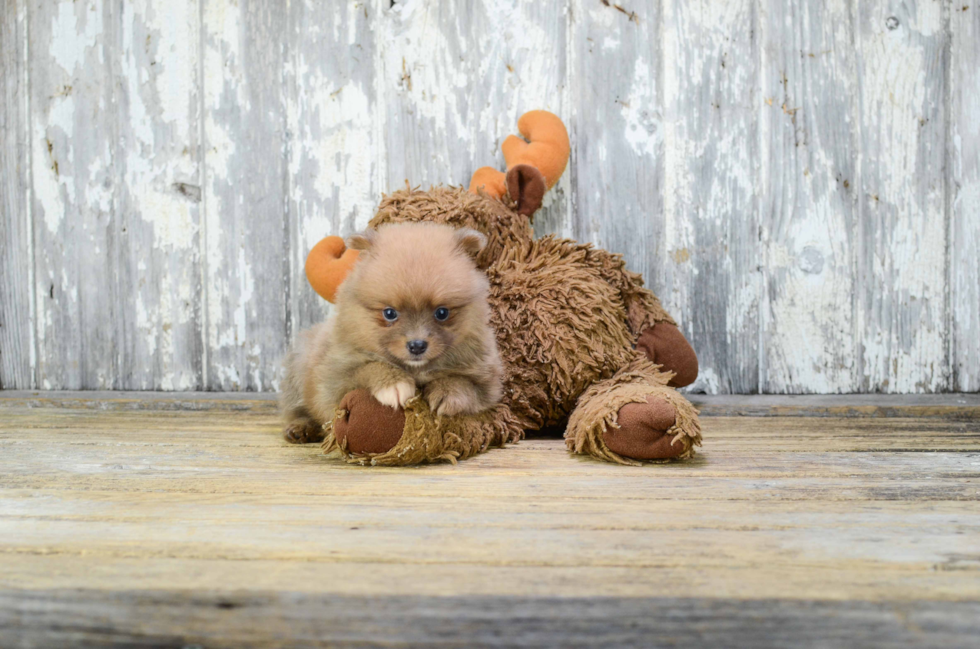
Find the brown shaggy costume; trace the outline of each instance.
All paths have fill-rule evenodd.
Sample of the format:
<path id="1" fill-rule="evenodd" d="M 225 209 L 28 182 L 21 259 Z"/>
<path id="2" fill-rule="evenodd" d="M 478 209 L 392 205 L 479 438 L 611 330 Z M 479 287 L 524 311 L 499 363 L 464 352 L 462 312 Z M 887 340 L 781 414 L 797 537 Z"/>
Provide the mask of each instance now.
<path id="1" fill-rule="evenodd" d="M 504 143 L 505 154 L 523 145 L 522 158 L 508 154 L 508 173 L 496 181 L 488 177 L 486 168 L 476 172 L 472 188 L 435 187 L 426 191 L 404 189 L 384 198 L 369 227 L 404 221 L 429 221 L 473 228 L 487 235 L 488 244 L 477 260 L 489 277 L 491 317 L 505 371 L 503 400 L 495 409 L 477 416 L 437 418 L 419 396 L 410 401 L 403 412 L 382 406 L 365 391 L 350 392 L 343 400 L 332 423 L 326 425 L 325 450 L 338 450 L 351 462 L 379 465 L 406 465 L 439 460 L 456 461 L 523 438 L 525 431 L 564 425 L 568 450 L 623 464 L 691 457 L 701 440 L 697 411 L 674 387 L 690 384 L 697 375 L 697 357 L 655 295 L 644 287 L 640 276 L 627 270 L 621 256 L 552 235 L 534 240 L 530 217 L 564 168 L 564 160 L 543 160 L 540 166 L 549 170 L 546 176 L 533 165 L 534 144 L 554 142 L 567 161 L 567 134 L 557 117 L 537 110 L 522 117 L 521 131 L 531 142 Z"/>

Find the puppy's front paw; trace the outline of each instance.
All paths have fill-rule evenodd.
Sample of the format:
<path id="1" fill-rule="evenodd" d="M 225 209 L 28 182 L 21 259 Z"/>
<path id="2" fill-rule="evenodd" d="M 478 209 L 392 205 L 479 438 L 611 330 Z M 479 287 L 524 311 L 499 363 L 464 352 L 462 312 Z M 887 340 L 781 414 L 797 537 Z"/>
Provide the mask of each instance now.
<path id="1" fill-rule="evenodd" d="M 408 400 L 415 396 L 416 387 L 413 383 L 407 382 L 400 382 L 374 391 L 372 396 L 379 402 L 384 405 L 393 408 L 404 407 Z"/>
<path id="2" fill-rule="evenodd" d="M 285 440 L 290 443 L 299 444 L 318 442 L 323 439 L 324 435 L 322 426 L 309 418 L 298 418 L 288 423 L 283 432 Z"/>
<path id="3" fill-rule="evenodd" d="M 440 417 L 449 417 L 464 414 L 474 414 L 480 411 L 479 404 L 475 398 L 465 389 L 459 389 L 460 386 L 454 386 L 433 383 L 425 390 L 425 398 L 433 412 Z"/>

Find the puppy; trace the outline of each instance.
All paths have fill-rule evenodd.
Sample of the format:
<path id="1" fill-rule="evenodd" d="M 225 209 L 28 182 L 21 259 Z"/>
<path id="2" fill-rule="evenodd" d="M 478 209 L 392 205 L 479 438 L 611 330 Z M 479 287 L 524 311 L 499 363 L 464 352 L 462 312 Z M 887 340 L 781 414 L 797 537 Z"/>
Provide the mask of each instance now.
<path id="1" fill-rule="evenodd" d="M 438 416 L 479 413 L 500 400 L 502 369 L 493 332 L 489 326 L 488 281 L 473 261 L 487 243 L 485 237 L 476 231 L 429 223 L 393 224 L 349 238 L 348 246 L 361 251 L 356 265 L 338 289 L 335 311 L 327 321 L 302 333 L 288 357 L 281 405 L 285 420 L 284 438 L 297 444 L 322 439 L 322 425 L 331 420 L 342 397 L 354 389 L 365 388 L 381 403 L 392 408 L 402 407 L 419 392 Z"/>

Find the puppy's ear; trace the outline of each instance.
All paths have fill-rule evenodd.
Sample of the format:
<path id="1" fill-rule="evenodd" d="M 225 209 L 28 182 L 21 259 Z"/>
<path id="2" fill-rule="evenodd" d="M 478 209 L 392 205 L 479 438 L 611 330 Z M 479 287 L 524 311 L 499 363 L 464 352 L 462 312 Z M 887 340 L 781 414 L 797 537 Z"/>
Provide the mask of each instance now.
<path id="1" fill-rule="evenodd" d="M 373 245 L 377 234 L 375 230 L 368 229 L 361 233 L 356 233 L 348 237 L 346 243 L 348 248 L 361 251 L 369 251 Z"/>
<path id="2" fill-rule="evenodd" d="M 467 228 L 461 228 L 456 231 L 455 237 L 458 247 L 465 253 L 471 257 L 475 258 L 485 247 L 487 243 L 486 237 L 481 233 L 475 230 Z"/>

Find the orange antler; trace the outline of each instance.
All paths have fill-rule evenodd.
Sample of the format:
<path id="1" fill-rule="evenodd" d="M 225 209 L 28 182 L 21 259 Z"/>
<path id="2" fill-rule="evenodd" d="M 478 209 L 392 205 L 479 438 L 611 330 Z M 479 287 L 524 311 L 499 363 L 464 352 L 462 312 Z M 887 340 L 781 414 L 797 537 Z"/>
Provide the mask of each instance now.
<path id="1" fill-rule="evenodd" d="M 525 113 L 518 121 L 518 129 L 527 141 L 512 135 L 508 136 L 501 147 L 509 170 L 522 165 L 526 165 L 536 168 L 544 178 L 548 190 L 557 182 L 566 167 L 570 151 L 569 139 L 565 126 L 557 116 L 547 111 L 537 110 Z M 481 187 L 488 194 L 501 199 L 507 191 L 506 174 L 491 167 L 482 167 L 473 174 L 469 191 L 476 194 Z"/>
<path id="2" fill-rule="evenodd" d="M 357 250 L 347 249 L 343 239 L 337 236 L 328 236 L 316 244 L 307 256 L 305 267 L 307 278 L 310 284 L 318 294 L 329 302 L 334 303 L 337 290 L 355 263 L 359 254 Z"/>

